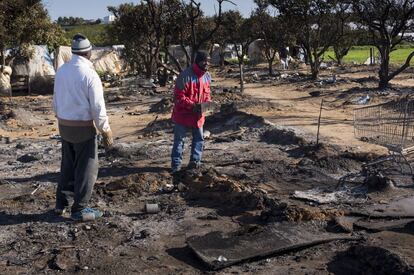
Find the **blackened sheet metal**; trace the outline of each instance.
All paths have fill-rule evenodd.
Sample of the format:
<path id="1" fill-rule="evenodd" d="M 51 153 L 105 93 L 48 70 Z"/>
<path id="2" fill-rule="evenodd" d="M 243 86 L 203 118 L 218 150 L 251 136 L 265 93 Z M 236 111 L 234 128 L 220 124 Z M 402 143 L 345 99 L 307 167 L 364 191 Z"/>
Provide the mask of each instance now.
<path id="1" fill-rule="evenodd" d="M 280 223 L 251 231 L 247 233 L 234 232 L 226 235 L 221 232 L 212 232 L 202 236 L 194 236 L 187 239 L 187 244 L 204 263 L 212 269 L 216 270 L 248 260 L 264 258 L 272 255 L 284 253 L 295 249 L 304 248 L 311 246 L 336 240 L 353 240 L 357 239 L 347 234 L 336 234 L 326 232 L 322 227 L 314 225 L 310 223 L 301 224 L 293 223 Z"/>

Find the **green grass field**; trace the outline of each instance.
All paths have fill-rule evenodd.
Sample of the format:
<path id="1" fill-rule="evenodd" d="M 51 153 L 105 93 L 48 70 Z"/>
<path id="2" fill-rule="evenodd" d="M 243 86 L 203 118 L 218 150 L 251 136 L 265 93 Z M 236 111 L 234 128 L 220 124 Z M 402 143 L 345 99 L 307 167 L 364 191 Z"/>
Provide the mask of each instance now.
<path id="1" fill-rule="evenodd" d="M 106 31 L 107 25 L 103 25 L 97 24 L 99 25 L 81 25 L 77 26 L 63 27 L 65 31 L 65 35 L 70 41 L 74 35 L 78 33 L 81 33 L 87 36 L 92 43 L 97 46 L 105 46 L 112 45 L 113 43 L 109 38 Z"/>
<path id="2" fill-rule="evenodd" d="M 344 57 L 344 62 L 349 63 L 354 62 L 360 64 L 364 63 L 369 57 L 370 51 L 370 46 L 364 46 L 362 47 L 354 47 L 349 51 L 348 55 Z M 414 47 L 403 47 L 405 48 L 400 48 L 392 52 L 390 57 L 391 59 L 391 64 L 403 64 L 410 53 L 414 51 Z M 334 57 L 334 53 L 333 50 L 328 50 L 324 56 L 326 61 L 330 60 L 329 56 Z M 378 56 L 378 50 L 374 47 L 375 55 Z"/>

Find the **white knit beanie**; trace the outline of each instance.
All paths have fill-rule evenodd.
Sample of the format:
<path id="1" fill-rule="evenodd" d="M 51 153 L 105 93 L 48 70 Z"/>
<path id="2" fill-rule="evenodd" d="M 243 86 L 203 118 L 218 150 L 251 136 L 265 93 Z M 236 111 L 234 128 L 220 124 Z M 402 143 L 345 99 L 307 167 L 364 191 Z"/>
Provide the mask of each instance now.
<path id="1" fill-rule="evenodd" d="M 71 49 L 72 53 L 85 53 L 91 50 L 92 48 L 92 46 L 89 40 L 82 34 L 79 33 L 75 35 L 72 40 Z"/>

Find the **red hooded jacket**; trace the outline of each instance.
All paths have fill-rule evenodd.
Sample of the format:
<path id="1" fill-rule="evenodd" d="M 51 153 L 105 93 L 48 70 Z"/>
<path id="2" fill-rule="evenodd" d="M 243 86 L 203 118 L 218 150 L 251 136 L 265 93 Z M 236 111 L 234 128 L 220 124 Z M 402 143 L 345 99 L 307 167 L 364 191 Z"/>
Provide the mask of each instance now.
<path id="1" fill-rule="evenodd" d="M 210 92 L 211 77 L 209 73 L 201 70 L 197 64 L 193 64 L 193 65 L 184 70 L 178 77 L 176 81 L 174 93 L 174 106 L 172 114 L 172 118 L 173 122 L 186 127 L 201 128 L 204 124 L 205 120 L 205 116 L 192 112 L 193 108 L 196 103 L 211 102 L 211 90 Z"/>

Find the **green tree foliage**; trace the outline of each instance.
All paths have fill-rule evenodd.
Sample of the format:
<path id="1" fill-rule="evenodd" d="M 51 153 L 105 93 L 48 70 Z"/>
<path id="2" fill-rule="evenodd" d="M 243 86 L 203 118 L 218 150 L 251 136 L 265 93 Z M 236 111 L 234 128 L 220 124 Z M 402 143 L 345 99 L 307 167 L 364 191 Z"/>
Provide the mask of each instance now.
<path id="1" fill-rule="evenodd" d="M 102 20 L 101 19 L 93 20 L 85 20 L 84 18 L 78 17 L 68 17 L 64 16 L 66 17 L 58 17 L 56 23 L 61 26 L 73 26 L 86 25 L 90 25 L 101 24 L 102 22 Z"/>
<path id="2" fill-rule="evenodd" d="M 104 25 L 96 24 L 94 25 L 82 25 L 74 26 L 62 27 L 64 31 L 64 34 L 67 40 L 71 40 L 75 34 L 80 33 L 84 34 L 91 42 L 95 46 L 110 46 L 118 43 L 117 42 L 116 37 L 112 37 L 108 35 L 107 29 L 111 26 L 109 25 Z"/>
<path id="3" fill-rule="evenodd" d="M 413 27 L 414 13 L 414 1 L 402 0 L 353 0 L 353 10 L 363 26 L 367 27 L 371 37 L 372 42 L 380 52 L 381 62 L 379 73 L 379 88 L 383 89 L 387 87 L 390 80 L 410 66 L 411 59 L 414 55 L 414 51 L 408 55 L 405 63 L 401 67 L 390 73 L 390 54 L 403 40 L 407 31 Z"/>
<path id="4" fill-rule="evenodd" d="M 31 52 L 26 49 L 30 49 L 26 45 L 33 44 L 46 44 L 49 48 L 53 48 L 61 44 L 66 43 L 63 32 L 58 25 L 52 23 L 45 9 L 40 0 L 2 0 L 0 3 L 0 49 L 2 57 L 2 69 L 5 64 L 4 50 L 8 48 L 16 49 L 14 52 L 15 55 L 19 55 L 26 58 L 30 58 Z"/>
<path id="5" fill-rule="evenodd" d="M 86 20 L 80 17 L 68 17 L 64 16 L 66 17 L 58 17 L 57 21 L 55 22 L 61 26 L 70 26 L 81 25 L 86 23 Z"/>

